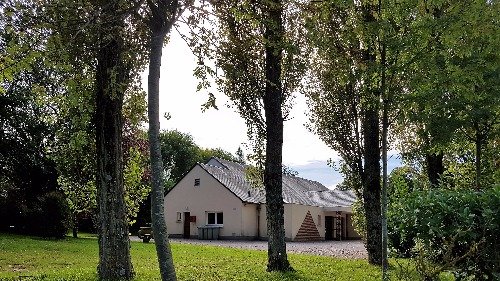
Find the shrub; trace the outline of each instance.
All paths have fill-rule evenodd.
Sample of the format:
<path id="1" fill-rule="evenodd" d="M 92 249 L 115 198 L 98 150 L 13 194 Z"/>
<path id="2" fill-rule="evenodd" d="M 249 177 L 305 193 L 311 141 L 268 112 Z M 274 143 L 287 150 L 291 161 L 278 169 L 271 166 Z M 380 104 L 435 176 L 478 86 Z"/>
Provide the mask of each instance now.
<path id="1" fill-rule="evenodd" d="M 426 280 L 434 280 L 442 271 L 452 270 L 457 278 L 471 277 L 477 280 L 498 280 L 500 276 L 500 212 L 500 186 L 481 192 L 466 190 L 454 191 L 438 189 L 426 191 L 415 191 L 404 197 L 399 197 L 398 212 L 392 212 L 390 217 L 391 237 L 390 243 L 399 254 L 413 256 L 417 262 L 417 269 Z"/>
<path id="2" fill-rule="evenodd" d="M 50 192 L 40 197 L 36 205 L 29 213 L 29 217 L 28 221 L 30 225 L 26 225 L 26 229 L 28 233 L 43 237 L 60 238 L 64 238 L 71 224 L 70 210 L 65 197 L 61 192 Z"/>

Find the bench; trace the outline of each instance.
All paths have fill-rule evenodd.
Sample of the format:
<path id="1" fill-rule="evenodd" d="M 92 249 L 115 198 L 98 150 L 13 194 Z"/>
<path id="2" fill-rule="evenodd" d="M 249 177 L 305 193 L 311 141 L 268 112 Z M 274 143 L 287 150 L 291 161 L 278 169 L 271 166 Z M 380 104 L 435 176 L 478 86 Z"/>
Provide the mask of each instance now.
<path id="1" fill-rule="evenodd" d="M 138 236 L 144 243 L 148 243 L 151 239 L 154 239 L 153 233 L 151 227 L 140 227 L 139 231 L 138 232 Z"/>

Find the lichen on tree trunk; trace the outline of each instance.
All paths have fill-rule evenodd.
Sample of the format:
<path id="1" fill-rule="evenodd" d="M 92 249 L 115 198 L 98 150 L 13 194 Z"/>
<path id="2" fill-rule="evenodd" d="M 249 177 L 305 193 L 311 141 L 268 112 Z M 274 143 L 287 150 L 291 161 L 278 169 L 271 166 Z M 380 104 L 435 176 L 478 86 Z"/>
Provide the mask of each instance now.
<path id="1" fill-rule="evenodd" d="M 159 118 L 159 84 L 162 49 L 166 34 L 163 30 L 162 32 L 153 32 L 151 36 L 150 53 L 150 59 L 148 83 L 148 105 L 149 127 L 149 136 L 152 178 L 151 205 L 151 216 L 158 261 L 162 280 L 176 280 L 176 274 L 172 256 L 171 248 L 168 240 L 167 227 L 164 214 L 164 192 L 162 172 L 163 174 L 163 168 L 159 136 L 160 123 Z"/>
<path id="2" fill-rule="evenodd" d="M 126 209 L 124 196 L 122 142 L 122 109 L 125 86 L 128 80 L 129 70 L 123 62 L 123 43 L 120 37 L 121 33 L 118 27 L 122 26 L 121 17 L 114 17 L 104 24 L 98 51 L 96 78 L 96 93 L 95 100 L 96 106 L 95 119 L 96 135 L 97 169 L 96 181 L 97 189 L 97 201 L 99 212 L 98 222 L 99 242 L 99 261 L 98 270 L 99 278 L 103 280 L 116 280 L 131 279 L 134 274 L 130 256 L 130 244 L 128 234 L 128 225 L 126 217 Z M 104 14 L 111 13 L 112 5 L 108 5 Z"/>
<path id="3" fill-rule="evenodd" d="M 284 210 L 282 192 L 282 157 L 283 135 L 283 127 L 282 104 L 283 96 L 281 84 L 281 71 L 283 35 L 282 10 L 282 4 L 280 0 L 268 2 L 269 23 L 267 23 L 265 35 L 267 42 L 265 50 L 266 58 L 265 71 L 266 81 L 265 94 L 263 99 L 265 112 L 266 126 L 266 152 L 264 178 L 264 182 L 266 193 L 266 207 L 267 223 L 268 245 L 268 260 L 267 271 L 288 271 L 292 270 L 287 258 L 285 238 L 284 221 Z"/>
<path id="4" fill-rule="evenodd" d="M 380 265 L 382 263 L 381 208 L 380 160 L 379 131 L 379 116 L 377 107 L 372 107 L 365 110 L 362 123 L 364 139 L 364 161 L 363 197 L 366 222 L 366 246 L 368 254 L 368 263 Z"/>

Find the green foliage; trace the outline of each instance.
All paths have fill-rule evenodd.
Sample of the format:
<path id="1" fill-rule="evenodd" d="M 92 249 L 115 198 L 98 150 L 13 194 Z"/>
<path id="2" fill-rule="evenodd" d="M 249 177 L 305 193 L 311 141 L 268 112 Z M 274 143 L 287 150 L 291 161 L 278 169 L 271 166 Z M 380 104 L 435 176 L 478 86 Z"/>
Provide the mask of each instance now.
<path id="1" fill-rule="evenodd" d="M 88 213 L 95 208 L 95 133 L 93 123 L 95 104 L 94 96 L 95 86 L 95 43 L 101 40 L 97 36 L 100 24 L 92 19 L 95 7 L 88 1 L 20 1 L 12 0 L 0 6 L 7 11 L 0 16 L 0 24 L 3 28 L 0 35 L 0 48 L 2 60 L 0 79 L 3 89 L 6 94 L 6 120 L 12 120 L 12 128 L 24 128 L 24 138 L 3 136 L 1 146 L 11 153 L 17 150 L 20 155 L 12 158 L 29 167 L 28 155 L 47 157 L 56 164 L 58 181 L 54 183 L 54 188 L 59 183 L 61 190 L 65 193 L 74 217 L 81 213 Z M 145 92 L 141 89 L 139 71 L 145 65 L 144 44 L 139 44 L 141 22 L 131 22 L 130 36 L 126 37 L 129 48 L 124 55 L 134 72 L 130 75 L 123 108 L 125 122 L 124 145 L 138 147 L 142 154 L 147 147 L 134 136 L 142 134 L 138 130 L 145 120 Z M 126 175 L 129 194 L 127 196 L 131 215 L 137 211 L 138 198 L 143 198 L 145 184 L 137 183 L 138 178 L 135 167 L 138 162 L 128 163 L 126 158 L 124 165 L 132 175 Z M 0 182 L 13 186 L 21 186 L 10 177 L 8 180 L 2 176 Z M 4 158 L 10 163 L 4 167 L 9 168 L 16 162 L 9 160 L 11 156 Z M 147 162 L 141 161 L 142 171 L 146 170 Z M 31 151 L 12 149 L 12 147 L 24 147 Z M 42 168 L 42 161 L 38 160 L 35 166 Z M 124 154 L 128 153 L 130 147 L 125 147 Z M 11 103 L 11 97 L 16 99 L 16 103 Z M 31 141 L 38 151 L 33 151 Z M 132 32 L 133 28 L 137 28 L 136 33 Z M 22 132 L 16 129 L 11 132 Z M 136 190 L 132 188 L 144 188 Z"/>
<path id="2" fill-rule="evenodd" d="M 57 69 L 49 65 L 46 59 L 41 56 L 43 41 L 30 26 L 35 15 L 33 9 L 25 9 L 29 1 L 25 3 L 18 2 L 16 7 L 12 7 L 10 2 L 0 4 L 2 11 L 0 17 L 0 63 L 0 228 L 34 233 L 35 226 L 28 223 L 37 212 L 41 198 L 57 189 L 57 173 L 55 169 L 55 163 L 49 157 L 51 147 L 54 141 L 54 132 L 56 128 L 51 119 L 54 109 L 51 105 L 45 102 L 59 93 L 61 78 Z"/>
<path id="3" fill-rule="evenodd" d="M 31 224 L 30 228 L 33 228 L 35 234 L 44 237 L 52 237 L 61 239 L 65 237 L 69 228 L 71 225 L 71 213 L 64 194 L 57 192 L 51 192 L 42 196 L 39 201 L 38 207 L 32 210 L 31 219 Z"/>
<path id="4" fill-rule="evenodd" d="M 443 190 L 415 191 L 402 198 L 397 199 L 397 208 L 392 211 L 389 219 L 391 226 L 392 237 L 399 235 L 398 239 L 392 239 L 392 244 L 402 241 L 411 242 L 413 246 L 410 250 L 408 243 L 402 253 L 401 244 L 393 245 L 400 254 L 409 255 L 416 258 L 418 271 L 426 278 L 435 279 L 441 271 L 452 270 L 457 277 L 473 276 L 477 280 L 494 280 L 500 276 L 500 263 L 498 233 L 500 229 L 500 219 L 497 215 L 500 211 L 500 186 L 481 192 L 462 190 L 457 191 Z"/>
<path id="5" fill-rule="evenodd" d="M 58 177 L 58 182 L 67 199 L 69 207 L 72 211 L 73 215 L 77 216 L 80 213 L 85 212 L 89 212 L 96 208 L 96 189 L 94 181 L 88 181 L 81 184 L 76 183 L 68 180 L 62 175 Z"/>
<path id="6" fill-rule="evenodd" d="M 221 247 L 186 244 L 172 243 L 172 249 L 178 280 L 254 280 L 277 281 L 281 280 L 296 281 L 316 280 L 320 281 L 343 280 L 380 280 L 380 271 L 363 260 L 341 259 L 319 256 L 296 254 L 290 254 L 290 260 L 294 263 L 295 272 L 285 273 L 271 273 L 266 271 L 266 251 L 261 251 L 234 249 Z M 70 237 L 59 241 L 35 239 L 13 235 L 0 234 L 0 280 L 18 280 L 20 275 L 25 276 L 33 276 L 33 280 L 97 280 L 95 268 L 98 258 L 98 246 L 96 237 L 90 237 L 75 239 Z M 131 242 L 131 254 L 136 274 L 135 280 L 160 280 L 154 244 L 147 244 L 140 242 Z"/>
<path id="7" fill-rule="evenodd" d="M 491 159 L 481 159 L 481 150 L 489 150 L 491 141 L 498 137 L 498 129 L 500 101 L 499 94 L 500 57 L 497 51 L 500 47 L 499 33 L 500 7 L 497 1 L 425 1 L 412 8 L 415 16 L 407 26 L 408 32 L 407 43 L 411 48 L 405 51 L 406 55 L 411 58 L 405 70 L 407 90 L 401 102 L 397 133 L 401 143 L 400 149 L 407 162 L 417 162 L 421 167 L 426 167 L 425 154 L 448 152 L 451 150 L 454 154 L 448 153 L 450 158 L 460 158 L 462 153 L 466 149 L 474 156 L 469 162 L 476 162 L 479 166 L 491 164 Z M 490 175 L 486 167 L 479 167 L 477 172 L 467 174 L 480 182 Z M 492 183 L 487 180 L 478 186 L 486 186 Z M 459 172 L 454 168 L 453 175 Z"/>
<path id="8" fill-rule="evenodd" d="M 266 79 L 265 62 L 265 49 L 268 44 L 278 47 L 283 58 L 281 62 L 281 79 L 279 87 L 282 93 L 281 106 L 282 113 L 286 121 L 293 103 L 293 93 L 298 87 L 305 70 L 305 62 L 301 52 L 302 37 L 300 26 L 299 8 L 297 3 L 293 1 L 286 1 L 282 2 L 284 13 L 288 16 L 284 17 L 283 41 L 269 44 L 269 40 L 265 38 L 264 29 L 274 24 L 269 18 L 269 14 L 264 5 L 242 1 L 217 1 L 209 8 L 205 6 L 200 7 L 211 11 L 206 13 L 196 13 L 189 18 L 191 22 L 199 22 L 198 27 L 193 29 L 190 35 L 189 45 L 199 59 L 199 63 L 193 74 L 199 79 L 198 90 L 210 89 L 214 81 L 218 91 L 229 97 L 231 105 L 247 123 L 247 133 L 254 153 L 262 154 L 266 128 L 263 99 L 265 92 Z M 210 91 L 207 106 L 215 106 L 215 96 Z"/>
<path id="9" fill-rule="evenodd" d="M 405 200 L 411 193 L 428 188 L 427 181 L 418 179 L 419 175 L 415 170 L 408 166 L 398 167 L 392 171 L 389 177 L 388 200 L 388 236 L 391 246 L 397 254 L 399 256 L 407 258 L 411 256 L 411 250 L 414 245 L 414 237 L 411 233 L 407 234 L 400 232 L 395 229 L 394 224 L 398 219 L 400 214 L 400 210 L 405 207 Z"/>
<path id="10" fill-rule="evenodd" d="M 211 157 L 215 157 L 231 161 L 237 161 L 236 157 L 231 153 L 219 148 L 201 148 L 195 143 L 191 135 L 174 130 L 160 132 L 160 138 L 161 150 L 164 166 L 170 168 L 170 174 L 169 179 L 165 183 L 167 191 L 176 183 L 197 163 L 206 163 Z"/>
<path id="11" fill-rule="evenodd" d="M 170 131 L 164 131 L 160 132 L 160 139 L 162 159 L 165 167 L 170 167 L 170 173 L 169 182 L 165 182 L 168 191 L 176 182 L 180 180 L 185 173 L 187 173 L 192 166 L 201 160 L 199 153 L 199 147 L 194 142 L 191 135 L 175 130 Z"/>
<path id="12" fill-rule="evenodd" d="M 476 170 L 475 163 L 476 159 L 474 143 L 469 142 L 465 140 L 458 140 L 449 144 L 444 158 L 444 162 L 447 168 L 442 177 L 441 187 L 457 190 L 462 189 L 475 189 Z M 495 147 L 494 142 L 486 144 L 482 150 L 481 171 L 480 186 L 485 187 L 500 183 L 499 179 L 494 177 L 498 174 L 498 158 L 499 152 L 498 147 Z"/>
<path id="13" fill-rule="evenodd" d="M 149 195 L 151 188 L 148 181 L 144 180 L 145 170 L 148 165 L 148 160 L 147 155 L 141 154 L 141 151 L 137 148 L 131 147 L 129 148 L 128 157 L 124 169 L 124 180 L 125 198 L 128 222 L 131 226 L 135 221 L 135 219 L 139 211 L 140 205 Z"/>

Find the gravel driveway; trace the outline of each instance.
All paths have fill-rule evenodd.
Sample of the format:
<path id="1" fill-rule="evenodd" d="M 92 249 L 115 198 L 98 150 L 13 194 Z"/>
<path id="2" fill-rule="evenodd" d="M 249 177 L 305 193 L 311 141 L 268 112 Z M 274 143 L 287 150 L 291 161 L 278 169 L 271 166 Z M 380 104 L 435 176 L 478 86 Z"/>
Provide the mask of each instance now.
<path id="1" fill-rule="evenodd" d="M 367 257 L 366 250 L 362 241 L 360 240 L 353 240 L 349 241 L 326 241 L 304 242 L 287 242 L 287 253 L 297 253 L 318 255 L 342 258 L 356 258 L 363 259 Z M 197 245 L 206 245 L 235 248 L 259 250 L 267 250 L 267 241 L 251 241 L 229 240 L 208 240 L 186 239 L 169 239 L 173 243 L 181 243 Z M 135 236 L 131 236 L 131 241 L 143 241 Z"/>

